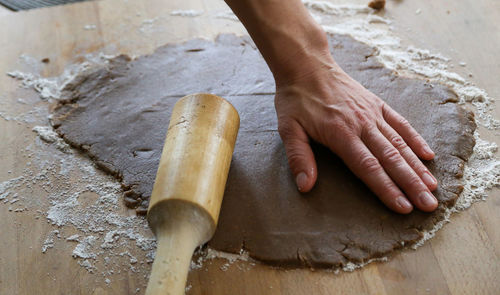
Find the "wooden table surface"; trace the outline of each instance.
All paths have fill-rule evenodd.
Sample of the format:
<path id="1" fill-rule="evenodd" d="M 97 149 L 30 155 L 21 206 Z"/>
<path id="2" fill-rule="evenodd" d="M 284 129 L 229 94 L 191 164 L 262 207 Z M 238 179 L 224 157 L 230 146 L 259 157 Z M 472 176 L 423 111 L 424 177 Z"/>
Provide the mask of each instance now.
<path id="1" fill-rule="evenodd" d="M 389 262 L 372 264 L 351 273 L 334 274 L 322 271 L 296 270 L 279 270 L 260 265 L 252 266 L 244 262 L 235 263 L 226 271 L 220 270 L 224 260 L 215 260 L 199 270 L 192 271 L 189 276 L 190 294 L 500 294 L 500 272 L 499 267 L 500 245 L 500 192 L 496 189 L 491 192 L 487 201 L 478 203 L 462 213 L 452 216 L 452 222 L 448 224 L 430 241 L 416 251 L 405 251 L 394 256 Z M 19 55 L 24 54 L 40 59 L 49 57 L 51 61 L 41 72 L 48 77 L 60 74 L 66 65 L 77 60 L 77 56 L 92 52 L 140 54 L 149 53 L 160 45 L 198 37 L 212 38 L 222 32 L 245 33 L 240 23 L 211 16 L 227 8 L 222 0 L 148 0 L 140 1 L 102 0 L 14 13 L 0 7 L 0 100 L 8 105 L 18 86 L 18 82 L 2 74 L 17 67 Z M 457 67 L 453 70 L 464 76 L 472 75 L 470 80 L 494 97 L 500 97 L 500 0 L 439 0 L 403 1 L 389 0 L 385 14 L 394 20 L 394 30 L 406 43 L 431 50 L 452 58 L 456 65 L 460 61 L 467 62 L 467 67 Z M 40 250 L 44 237 L 55 228 L 42 219 L 35 218 L 34 212 L 14 213 L 0 203 L 0 294 L 135 294 L 136 288 L 143 294 L 145 281 L 144 274 L 124 270 L 121 274 L 115 274 L 110 284 L 97 280 L 98 274 L 91 274 L 77 264 L 70 254 L 74 245 L 61 245 L 43 255 Z M 33 140 L 36 136 L 28 126 L 0 118 L 0 182 L 23 170 L 27 160 L 19 150 L 25 140 Z M 207 12 L 201 17 L 173 17 L 168 14 L 175 9 L 200 9 Z M 146 27 L 143 19 L 156 19 L 163 27 Z M 486 138 L 499 142 L 493 133 L 480 129 Z M 82 30 L 86 24 L 96 24 L 96 30 Z M 335 2 L 369 2 L 344 0 Z M 495 111 L 498 118 L 499 107 Z"/>

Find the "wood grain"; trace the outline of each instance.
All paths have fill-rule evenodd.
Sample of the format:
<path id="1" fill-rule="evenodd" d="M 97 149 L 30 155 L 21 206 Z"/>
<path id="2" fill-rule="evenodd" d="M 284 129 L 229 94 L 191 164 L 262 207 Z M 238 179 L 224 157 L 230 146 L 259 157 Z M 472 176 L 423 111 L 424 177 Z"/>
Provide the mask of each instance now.
<path id="1" fill-rule="evenodd" d="M 296 270 L 283 270 L 247 263 L 235 263 L 226 271 L 221 270 L 226 262 L 222 260 L 214 260 L 189 275 L 190 294 L 457 294 L 498 294 L 500 290 L 499 256 L 500 252 L 500 192 L 494 189 L 488 199 L 457 215 L 429 243 L 415 251 L 405 251 L 394 256 L 389 262 L 371 264 L 356 272 L 335 274 L 322 271 Z M 47 57 L 51 60 L 43 69 L 43 75 L 50 76 L 60 74 L 67 64 L 80 60 L 85 53 L 100 52 L 111 54 L 124 53 L 138 55 L 152 52 L 155 48 L 168 42 L 177 42 L 197 37 L 212 38 L 218 34 L 227 32 L 244 33 L 244 28 L 238 22 L 214 17 L 215 14 L 227 8 L 222 0 L 152 0 L 136 1 L 102 0 L 14 13 L 0 8 L 0 73 L 19 68 L 19 55 L 24 54 L 40 59 Z M 500 97 L 500 62 L 498 55 L 500 42 L 500 0 L 446 0 L 388 1 L 387 8 L 383 14 L 394 19 L 394 31 L 402 38 L 404 43 L 430 49 L 452 58 L 456 66 L 453 70 L 464 76 L 471 75 L 470 79 L 493 97 Z M 143 274 L 124 269 L 118 274 L 114 274 L 109 285 L 104 283 L 100 274 L 91 274 L 77 264 L 71 255 L 74 245 L 61 243 L 43 255 L 40 250 L 46 235 L 55 229 L 34 211 L 16 213 L 9 211 L 7 206 L 0 204 L 0 216 L 2 231 L 0 242 L 0 294 L 135 294 L 136 288 L 141 295 L 145 289 L 146 279 Z M 28 126 L 0 118 L 0 182 L 21 174 L 28 160 L 20 150 L 37 137 Z M 0 74 L 0 101 L 2 109 L 19 111 L 26 107 L 13 103 L 11 98 L 19 92 L 16 81 Z M 198 18 L 175 17 L 168 14 L 175 9 L 197 9 L 206 12 Z M 493 133 L 480 128 L 482 136 L 499 143 L 498 137 Z M 34 191 L 32 198 L 42 198 L 44 191 Z M 95 24 L 96 30 L 83 30 L 84 25 Z M 457 67 L 460 61 L 466 62 L 467 67 Z M 145 20 L 152 20 L 155 26 L 150 26 Z M 366 1 L 331 1 L 365 3 Z M 497 118 L 500 113 L 498 106 L 495 110 Z M 123 214 L 130 214 L 124 207 Z"/>

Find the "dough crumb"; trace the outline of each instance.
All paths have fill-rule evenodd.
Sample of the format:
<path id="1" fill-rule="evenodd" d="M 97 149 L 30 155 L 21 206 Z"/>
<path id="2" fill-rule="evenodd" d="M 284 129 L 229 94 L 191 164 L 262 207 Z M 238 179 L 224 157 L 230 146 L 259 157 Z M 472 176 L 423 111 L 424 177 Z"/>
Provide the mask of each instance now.
<path id="1" fill-rule="evenodd" d="M 385 0 L 373 0 L 369 2 L 368 6 L 373 9 L 378 10 L 384 9 L 386 2 Z"/>

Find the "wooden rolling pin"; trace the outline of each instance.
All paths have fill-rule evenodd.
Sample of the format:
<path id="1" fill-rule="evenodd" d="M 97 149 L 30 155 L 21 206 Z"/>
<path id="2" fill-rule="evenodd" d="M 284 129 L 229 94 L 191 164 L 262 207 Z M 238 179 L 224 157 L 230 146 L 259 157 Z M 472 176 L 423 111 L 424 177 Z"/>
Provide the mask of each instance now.
<path id="1" fill-rule="evenodd" d="M 169 294 L 176 295 L 185 294 L 185 286 L 192 256 L 196 247 L 206 242 L 213 236 L 216 227 L 233 151 L 239 127 L 239 115 L 231 104 L 218 96 L 207 94 L 194 94 L 182 98 L 174 106 L 148 210 L 147 219 L 157 238 L 157 250 L 146 292 L 147 295 Z"/>

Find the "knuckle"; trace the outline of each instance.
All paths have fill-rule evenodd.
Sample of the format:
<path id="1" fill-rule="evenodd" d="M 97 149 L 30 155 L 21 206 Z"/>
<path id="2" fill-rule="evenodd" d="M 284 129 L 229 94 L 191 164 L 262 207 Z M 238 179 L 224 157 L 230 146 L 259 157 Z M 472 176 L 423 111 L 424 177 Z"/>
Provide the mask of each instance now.
<path id="1" fill-rule="evenodd" d="M 420 143 L 424 143 L 424 141 L 422 137 L 415 131 L 414 130 L 410 136 L 410 139 L 414 141 L 416 141 Z"/>
<path id="2" fill-rule="evenodd" d="M 426 187 L 419 177 L 411 177 L 408 181 L 408 185 L 411 187 L 417 188 Z"/>
<path id="3" fill-rule="evenodd" d="M 390 112 L 391 109 L 389 105 L 383 101 L 382 102 L 381 108 L 383 117 L 385 118 L 389 116 Z"/>
<path id="4" fill-rule="evenodd" d="M 398 124 L 403 127 L 406 128 L 412 128 L 411 125 L 407 119 L 401 116 L 398 119 Z"/>
<path id="5" fill-rule="evenodd" d="M 358 110 L 354 110 L 353 113 L 355 118 L 360 126 L 363 126 L 361 127 L 368 125 L 370 122 L 370 118 L 364 111 Z"/>
<path id="6" fill-rule="evenodd" d="M 396 135 L 390 138 L 390 140 L 391 144 L 396 148 L 399 150 L 402 150 L 407 148 L 407 144 L 406 143 L 401 136 L 397 135 Z"/>
<path id="7" fill-rule="evenodd" d="M 413 168 L 419 174 L 427 171 L 427 169 L 419 159 L 415 157 L 410 157 L 412 158 L 405 160 L 407 161 L 409 166 Z"/>
<path id="8" fill-rule="evenodd" d="M 401 161 L 401 156 L 398 150 L 393 147 L 394 146 L 390 146 L 385 148 L 384 149 L 382 152 L 382 158 L 384 162 L 391 163 L 397 163 Z"/>
<path id="9" fill-rule="evenodd" d="M 370 155 L 365 155 L 359 158 L 359 167 L 365 171 L 369 173 L 371 173 L 379 171 L 380 167 L 380 164 L 378 160 L 374 157 Z"/>
<path id="10" fill-rule="evenodd" d="M 361 127 L 360 133 L 360 137 L 364 140 L 367 140 L 374 137 L 375 132 L 377 132 L 376 127 L 373 126 L 369 124 L 365 124 L 359 127 Z"/>
<path id="11" fill-rule="evenodd" d="M 385 192 L 386 196 L 391 197 L 389 196 L 395 197 L 399 195 L 399 190 L 393 181 L 389 178 L 386 180 L 382 181 L 383 187 L 385 188 Z"/>

